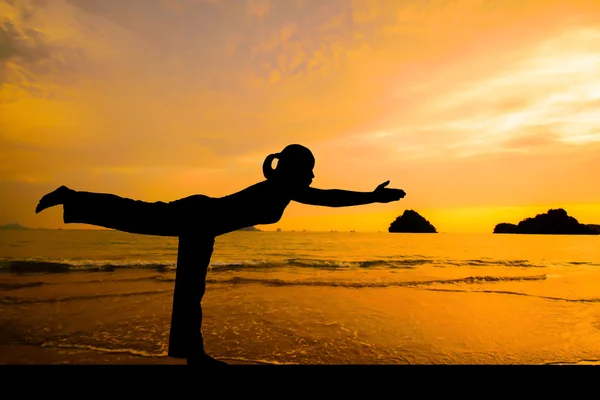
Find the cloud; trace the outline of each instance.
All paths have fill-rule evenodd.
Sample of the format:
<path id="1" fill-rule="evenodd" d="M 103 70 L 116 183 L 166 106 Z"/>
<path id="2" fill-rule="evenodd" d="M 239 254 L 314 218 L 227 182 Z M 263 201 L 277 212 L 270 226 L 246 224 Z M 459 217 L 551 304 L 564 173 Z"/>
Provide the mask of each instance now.
<path id="1" fill-rule="evenodd" d="M 401 126 L 420 126 L 421 130 L 444 132 L 456 142 L 449 146 L 450 154 L 465 156 L 496 151 L 503 152 L 515 148 L 515 143 L 522 143 L 519 138 L 540 126 L 552 126 L 553 140 L 574 145 L 595 141 L 600 122 L 594 109 L 600 98 L 600 58 L 593 49 L 600 44 L 600 32 L 592 28 L 568 30 L 530 46 L 527 53 L 519 53 L 500 68 L 474 69 L 468 62 L 462 65 L 462 72 L 473 72 L 471 77 L 462 76 L 457 81 L 458 75 L 446 74 L 444 80 L 438 80 L 437 91 L 434 85 L 424 86 L 416 96 L 429 99 L 417 112 L 396 121 Z M 432 146 L 439 146 L 446 141 L 427 141 Z"/>
<path id="2" fill-rule="evenodd" d="M 255 17 L 259 19 L 263 19 L 267 15 L 271 9 L 272 5 L 270 0 L 247 0 L 247 15 L 251 17 Z"/>
<path id="3" fill-rule="evenodd" d="M 52 47 L 45 34 L 27 25 L 27 21 L 31 20 L 37 10 L 32 7 L 13 5 L 11 11 L 12 17 L 4 17 L 0 23 L 0 87 L 4 93 L 0 98 L 1 103 L 14 100 L 18 92 L 22 92 L 26 95 L 39 96 L 45 94 L 43 89 L 36 81 L 42 76 L 46 76 L 56 72 L 64 76 L 65 73 L 72 72 L 62 60 L 59 54 L 55 54 L 61 50 Z M 76 52 L 69 54 L 65 49 L 61 49 L 65 56 L 81 55 Z"/>
<path id="4" fill-rule="evenodd" d="M 166 8 L 170 11 L 176 12 L 180 12 L 183 11 L 183 7 L 181 2 L 179 1 L 181 0 L 162 0 L 165 7 Z"/>
<path id="5" fill-rule="evenodd" d="M 256 45 L 252 49 L 252 55 L 256 56 L 262 53 L 271 53 L 279 49 L 289 41 L 298 31 L 298 26 L 293 23 L 286 23 L 274 32 L 270 34 L 268 39 L 263 41 Z"/>
<path id="6" fill-rule="evenodd" d="M 259 65 L 276 65 L 283 79 L 299 77 L 307 78 L 329 74 L 334 69 L 339 69 L 343 64 L 348 50 L 353 46 L 350 27 L 346 24 L 342 13 L 330 16 L 331 10 L 328 13 L 314 17 L 316 26 L 311 28 L 293 23 L 286 23 L 263 40 L 252 46 L 250 56 Z M 268 82 L 272 70 L 255 69 L 255 73 L 264 81 Z M 322 21 L 318 25 L 316 21 Z"/>
<path id="7" fill-rule="evenodd" d="M 221 6 L 225 4 L 228 0 L 159 0 L 162 2 L 162 6 L 171 12 L 179 14 L 189 11 L 193 7 L 198 5 L 202 6 L 206 5 L 214 7 L 217 6 Z M 153 0 L 147 0 L 147 2 Z"/>
<path id="8" fill-rule="evenodd" d="M 3 90 L 0 96 L 0 102 L 7 103 L 29 98 L 40 98 L 53 99 L 64 98 L 65 93 L 76 87 L 81 80 L 93 76 L 99 77 L 105 70 L 109 69 L 118 48 L 129 44 L 128 37 L 121 35 L 121 44 L 110 43 L 106 35 L 115 33 L 109 25 L 100 29 L 96 21 L 90 20 L 76 14 L 68 4 L 62 1 L 48 2 L 37 0 L 0 3 L 4 11 L 4 16 L 0 21 L 0 84 Z"/>
<path id="9" fill-rule="evenodd" d="M 520 133 L 520 135 L 512 137 L 501 143 L 502 146 L 509 149 L 522 152 L 527 152 L 534 151 L 539 154 L 545 150 L 558 150 L 557 147 L 563 147 L 559 140 L 560 136 L 552 132 L 553 126 L 551 125 L 541 125 L 539 126 L 531 126 L 525 131 Z M 564 148 L 559 149 L 564 151 Z"/>
<path id="10" fill-rule="evenodd" d="M 372 22 L 378 18 L 382 13 L 385 6 L 384 1 L 378 0 L 351 0 L 352 13 L 353 21 L 357 24 L 366 24 Z"/>
<path id="11" fill-rule="evenodd" d="M 569 144 L 584 145 L 588 145 L 591 143 L 600 143 L 600 131 L 596 131 L 594 132 L 586 133 L 569 135 L 569 136 L 561 138 L 560 140 L 565 143 Z"/>
<path id="12" fill-rule="evenodd" d="M 345 13 L 341 13 L 337 15 L 335 15 L 330 18 L 320 26 L 321 29 L 325 31 L 336 31 L 343 27 L 345 22 L 346 22 L 346 15 Z"/>

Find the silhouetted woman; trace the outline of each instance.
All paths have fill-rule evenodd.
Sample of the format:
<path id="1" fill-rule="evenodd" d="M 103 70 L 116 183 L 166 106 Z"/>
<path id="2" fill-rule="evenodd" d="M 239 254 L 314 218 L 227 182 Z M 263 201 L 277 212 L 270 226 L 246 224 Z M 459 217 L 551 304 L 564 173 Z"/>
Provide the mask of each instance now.
<path id="1" fill-rule="evenodd" d="M 187 359 L 188 364 L 211 366 L 226 364 L 211 357 L 205 353 L 201 331 L 202 314 L 201 301 L 205 291 L 205 281 L 216 236 L 256 225 L 276 223 L 280 220 L 285 209 L 292 200 L 305 204 L 332 207 L 340 207 L 397 201 L 405 196 L 405 191 L 387 188 L 389 181 L 384 182 L 372 192 L 358 192 L 335 189 L 326 190 L 311 188 L 315 158 L 308 148 L 292 143 L 280 153 L 268 155 L 263 164 L 265 180 L 233 194 L 218 198 L 198 194 L 167 203 L 161 201 L 152 203 L 129 199 L 110 194 L 76 191 L 63 186 L 42 197 L 36 209 L 36 214 L 49 207 L 63 204 L 63 219 L 65 223 L 84 223 L 136 234 L 141 234 L 179 237 L 179 246 L 168 356 Z M 277 167 L 273 169 L 272 162 L 278 160 Z"/>

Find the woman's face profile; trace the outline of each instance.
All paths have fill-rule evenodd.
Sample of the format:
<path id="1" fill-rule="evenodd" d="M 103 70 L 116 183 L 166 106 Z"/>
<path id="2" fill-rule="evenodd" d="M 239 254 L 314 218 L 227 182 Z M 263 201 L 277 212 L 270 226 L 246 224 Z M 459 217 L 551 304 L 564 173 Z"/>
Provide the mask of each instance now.
<path id="1" fill-rule="evenodd" d="M 313 173 L 314 165 L 314 161 L 308 161 L 303 164 L 298 165 L 298 167 L 295 172 L 292 179 L 294 180 L 294 186 L 307 187 L 311 185 L 314 177 L 314 171 Z"/>

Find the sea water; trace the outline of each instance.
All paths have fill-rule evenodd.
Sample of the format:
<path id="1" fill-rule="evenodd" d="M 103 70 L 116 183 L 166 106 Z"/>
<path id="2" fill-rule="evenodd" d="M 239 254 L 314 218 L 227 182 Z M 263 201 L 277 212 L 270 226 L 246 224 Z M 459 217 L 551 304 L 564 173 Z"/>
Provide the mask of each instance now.
<path id="1" fill-rule="evenodd" d="M 600 236 L 459 234 L 411 234 L 328 232 L 235 232 L 217 237 L 207 280 L 207 291 L 203 301 L 204 319 L 202 328 L 207 352 L 220 359 L 281 364 L 531 364 L 596 362 L 600 357 Z M 0 230 L 0 343 L 6 349 L 13 345 L 58 349 L 67 360 L 70 353 L 125 354 L 147 360 L 166 360 L 178 244 L 176 238 L 155 237 L 105 230 Z M 9 364 L 23 362 L 11 351 L 2 351 L 0 363 Z"/>

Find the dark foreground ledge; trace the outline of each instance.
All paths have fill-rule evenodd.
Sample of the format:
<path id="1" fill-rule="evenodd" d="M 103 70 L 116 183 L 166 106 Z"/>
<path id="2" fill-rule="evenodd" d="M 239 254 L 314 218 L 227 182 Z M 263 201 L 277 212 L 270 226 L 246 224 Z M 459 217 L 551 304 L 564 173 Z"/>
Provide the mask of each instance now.
<path id="1" fill-rule="evenodd" d="M 271 392 L 279 399 L 295 398 L 324 399 L 387 399 L 441 396 L 445 398 L 453 398 L 455 393 L 462 398 L 466 395 L 474 395 L 478 398 L 514 398 L 515 394 L 526 395 L 529 389 L 531 393 L 540 396 L 540 390 L 571 390 L 575 387 L 583 389 L 585 383 L 596 383 L 600 372 L 600 366 L 592 365 L 563 366 L 559 365 L 489 365 L 287 365 L 283 366 L 265 365 L 234 365 L 213 369 L 191 367 L 183 365 L 1 365 L 0 369 L 0 379 L 5 393 L 14 393 L 9 398 L 30 398 L 24 395 L 40 392 L 47 399 L 54 398 L 50 394 L 53 390 L 60 398 L 71 393 L 93 398 L 130 398 L 134 399 L 169 398 L 182 395 L 187 398 L 230 398 L 235 391 L 243 400 L 256 397 L 264 399 Z"/>
<path id="2" fill-rule="evenodd" d="M 196 375 L 200 370 L 202 375 L 207 374 L 213 375 L 260 372 L 260 374 L 329 373 L 376 375 L 387 373 L 402 374 L 405 378 L 411 376 L 431 377 L 438 376 L 452 376 L 464 379 L 468 377 L 502 374 L 518 376 L 533 373 L 545 373 L 548 378 L 553 374 L 592 371 L 596 374 L 600 374 L 600 365 L 271 365 L 265 364 L 247 365 L 243 364 L 229 365 L 225 367 L 207 368 L 183 365 L 126 365 L 122 364 L 114 365 L 0 365 L 0 376 L 4 379 L 10 376 L 14 377 L 25 376 L 31 378 L 58 375 L 65 377 L 83 376 L 96 377 L 112 375 L 118 377 L 125 377 L 129 374 L 141 374 L 149 379 L 154 375 L 164 377 L 171 375 L 181 377 L 191 374 Z"/>

